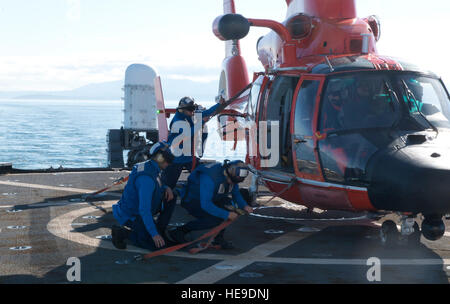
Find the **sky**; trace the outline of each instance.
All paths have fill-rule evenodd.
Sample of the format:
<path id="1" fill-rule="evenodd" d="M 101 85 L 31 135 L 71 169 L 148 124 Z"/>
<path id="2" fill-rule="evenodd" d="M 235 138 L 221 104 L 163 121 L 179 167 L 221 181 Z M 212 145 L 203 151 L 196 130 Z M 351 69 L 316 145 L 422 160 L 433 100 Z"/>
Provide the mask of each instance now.
<path id="1" fill-rule="evenodd" d="M 224 44 L 212 34 L 212 21 L 222 13 L 222 0 L 168 0 L 164 1 L 148 0 L 0 0 L 0 91 L 21 91 L 25 90 L 40 91 L 69 90 L 88 84 L 123 79 L 126 67 L 133 63 L 149 64 L 165 77 L 201 81 L 218 80 L 220 67 L 224 56 Z M 427 2 L 415 0 L 357 0 L 358 16 L 363 17 L 375 14 L 381 18 L 382 34 L 377 48 L 381 54 L 402 58 L 434 71 L 450 85 L 450 65 L 443 56 L 450 48 L 450 40 L 446 37 L 449 28 L 446 19 L 450 12 L 450 0 L 431 0 Z M 237 12 L 249 18 L 263 18 L 284 21 L 286 13 L 285 0 L 236 0 Z M 252 28 L 250 34 L 241 42 L 243 54 L 247 61 L 250 72 L 263 70 L 256 55 L 256 42 L 259 37 L 267 33 L 268 29 Z"/>

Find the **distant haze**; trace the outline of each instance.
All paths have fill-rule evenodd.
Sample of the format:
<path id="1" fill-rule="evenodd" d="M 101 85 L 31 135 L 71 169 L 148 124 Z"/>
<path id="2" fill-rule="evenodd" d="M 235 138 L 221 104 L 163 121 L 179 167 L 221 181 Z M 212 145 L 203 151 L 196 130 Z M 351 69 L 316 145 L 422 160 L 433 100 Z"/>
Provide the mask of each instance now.
<path id="1" fill-rule="evenodd" d="M 122 89 L 124 85 L 123 80 L 113 81 L 86 85 L 73 90 L 63 91 L 58 91 L 38 92 L 34 91 L 18 92 L 0 92 L 0 98 L 17 99 L 37 99 L 62 100 L 66 99 L 95 100 L 119 100 L 123 97 L 123 93 Z M 162 83 L 165 100 L 178 100 L 184 96 L 191 96 L 195 99 L 205 101 L 214 100 L 218 90 L 218 81 L 212 81 L 202 82 L 185 79 L 162 79 Z"/>

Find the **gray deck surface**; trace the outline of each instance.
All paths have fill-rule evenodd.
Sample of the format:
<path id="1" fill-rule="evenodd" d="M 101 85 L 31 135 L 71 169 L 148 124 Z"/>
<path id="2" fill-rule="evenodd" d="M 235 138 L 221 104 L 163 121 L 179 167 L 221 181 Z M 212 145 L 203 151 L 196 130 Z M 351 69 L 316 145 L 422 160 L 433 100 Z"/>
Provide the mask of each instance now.
<path id="1" fill-rule="evenodd" d="M 130 246 L 126 251 L 115 250 L 110 240 L 100 240 L 95 237 L 110 234 L 110 228 L 115 222 L 110 207 L 119 199 L 123 186 L 117 187 L 90 204 L 76 199 L 83 194 L 105 187 L 121 176 L 126 176 L 128 172 L 84 172 L 80 173 L 15 174 L 0 176 L 0 283 L 67 283 L 66 274 L 69 268 L 66 264 L 69 257 L 78 257 L 81 262 L 81 283 L 88 283 L 321 283 L 367 283 L 367 259 L 374 257 L 381 259 L 381 283 L 450 283 L 450 222 L 446 221 L 447 235 L 434 243 L 422 239 L 421 244 L 413 247 L 383 248 L 379 238 L 379 223 L 374 223 L 367 219 L 340 221 L 316 221 L 320 219 L 353 218 L 365 215 L 340 212 L 316 212 L 309 214 L 305 210 L 278 199 L 271 202 L 268 208 L 255 210 L 256 214 L 280 217 L 285 219 L 272 219 L 263 217 L 243 216 L 227 230 L 226 237 L 233 241 L 236 248 L 229 251 L 220 251 L 209 249 L 197 255 L 192 255 L 186 250 L 144 261 L 133 261 L 133 257 L 146 251 Z M 190 219 L 182 207 L 178 205 L 171 223 L 184 223 Z M 14 251 L 9 248 L 19 246 L 32 246 L 28 250 Z M 297 230 L 302 227 L 317 228 L 316 232 L 302 232 Z M 257 199 L 263 206 L 270 197 L 265 196 Z M 9 226 L 27 226 L 22 229 L 10 229 Z M 98 218 L 84 218 L 90 215 L 98 216 Z M 7 210 L 22 210 L 13 213 Z"/>

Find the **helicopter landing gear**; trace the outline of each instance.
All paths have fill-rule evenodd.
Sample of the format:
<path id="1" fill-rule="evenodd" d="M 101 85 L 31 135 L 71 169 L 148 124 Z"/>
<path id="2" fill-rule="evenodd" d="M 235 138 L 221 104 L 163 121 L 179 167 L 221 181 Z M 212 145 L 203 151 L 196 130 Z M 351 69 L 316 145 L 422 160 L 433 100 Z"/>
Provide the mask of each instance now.
<path id="1" fill-rule="evenodd" d="M 390 220 L 386 220 L 388 221 L 383 222 L 380 232 L 380 236 L 383 246 L 388 247 L 392 247 L 396 245 L 398 241 L 399 237 L 400 234 L 394 221 Z"/>
<path id="2" fill-rule="evenodd" d="M 401 234 L 399 239 L 400 243 L 401 244 L 411 246 L 416 246 L 421 243 L 420 242 L 421 236 L 421 232 L 418 224 L 413 217 L 409 217 L 405 216 L 401 218 Z"/>
<path id="3" fill-rule="evenodd" d="M 410 235 L 408 237 L 408 245 L 412 246 L 420 244 L 421 237 L 422 235 L 421 231 L 417 222 L 415 222 L 413 226 L 414 232 Z"/>
<path id="4" fill-rule="evenodd" d="M 427 240 L 434 241 L 438 240 L 444 235 L 445 231 L 445 225 L 442 219 L 442 215 L 425 215 L 425 219 L 422 223 L 422 232 L 424 236 Z"/>
<path id="5" fill-rule="evenodd" d="M 394 247 L 397 245 L 405 245 L 414 247 L 420 244 L 420 240 L 422 234 L 418 224 L 413 217 L 405 216 L 401 218 L 401 227 L 400 231 L 399 231 L 395 222 L 390 220 L 383 222 L 380 232 L 380 236 L 383 246 L 388 247 Z"/>

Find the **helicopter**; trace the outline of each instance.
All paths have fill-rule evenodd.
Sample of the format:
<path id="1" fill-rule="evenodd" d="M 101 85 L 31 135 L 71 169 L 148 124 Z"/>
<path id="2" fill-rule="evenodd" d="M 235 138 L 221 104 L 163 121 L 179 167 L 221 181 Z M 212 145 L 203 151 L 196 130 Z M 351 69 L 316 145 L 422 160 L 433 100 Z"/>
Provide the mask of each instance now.
<path id="1" fill-rule="evenodd" d="M 245 141 L 247 148 L 246 161 L 254 173 L 250 190 L 254 197 L 259 184 L 263 183 L 273 194 L 287 201 L 314 209 L 366 212 L 378 220 L 391 213 L 400 214 L 400 232 L 393 220 L 384 221 L 381 228 L 381 238 L 384 244 L 393 244 L 405 239 L 410 243 L 420 242 L 421 235 L 430 240 L 439 240 L 445 233 L 444 217 L 450 214 L 450 97 L 441 78 L 411 63 L 378 54 L 376 45 L 381 35 L 381 25 L 377 16 L 357 18 L 355 0 L 287 0 L 287 19 L 282 23 L 272 20 L 246 18 L 236 13 L 235 0 L 224 0 L 224 14 L 217 17 L 213 24 L 213 33 L 226 44 L 226 54 L 222 67 L 219 84 L 219 94 L 226 99 L 238 95 L 218 117 L 222 140 Z M 253 75 L 253 80 L 249 80 L 245 59 L 241 55 L 240 40 L 247 36 L 252 27 L 266 27 L 271 31 L 257 41 L 257 52 L 264 70 Z M 420 228 L 416 219 L 420 216 L 423 220 Z M 279 155 L 274 162 L 269 154 Z M 273 147 L 270 154 L 267 147 Z"/>

